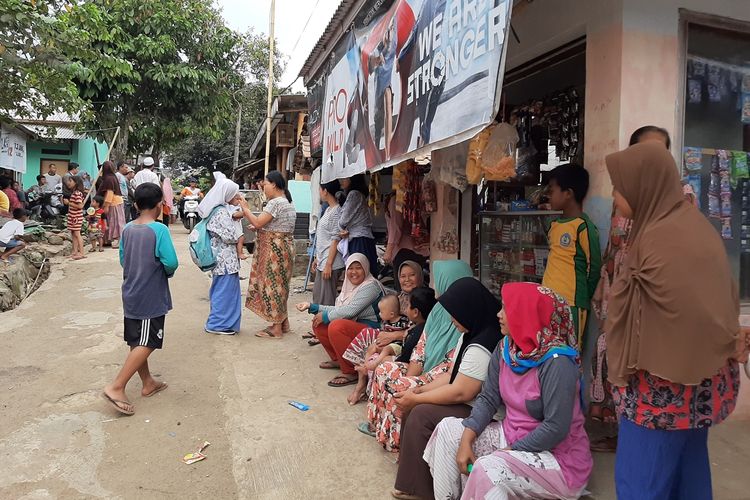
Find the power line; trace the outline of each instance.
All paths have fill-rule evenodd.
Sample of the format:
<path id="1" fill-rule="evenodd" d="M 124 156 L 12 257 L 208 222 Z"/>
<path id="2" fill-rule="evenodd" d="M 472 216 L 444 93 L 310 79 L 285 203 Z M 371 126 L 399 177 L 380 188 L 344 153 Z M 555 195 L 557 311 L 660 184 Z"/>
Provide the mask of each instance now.
<path id="1" fill-rule="evenodd" d="M 291 52 L 294 53 L 303 35 L 306 30 L 311 19 L 315 12 L 320 1 L 321 0 L 317 0 L 305 23 L 305 24 Z"/>

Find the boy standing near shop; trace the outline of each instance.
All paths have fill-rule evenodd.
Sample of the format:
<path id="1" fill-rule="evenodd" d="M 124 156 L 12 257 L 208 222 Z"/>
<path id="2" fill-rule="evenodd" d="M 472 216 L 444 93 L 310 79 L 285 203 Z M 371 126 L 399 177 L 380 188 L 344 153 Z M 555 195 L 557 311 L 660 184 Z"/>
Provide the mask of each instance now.
<path id="1" fill-rule="evenodd" d="M 571 308 L 572 315 L 577 331 L 579 348 L 581 348 L 592 297 L 596 289 L 600 275 L 601 259 L 598 229 L 583 211 L 582 205 L 589 187 L 589 174 L 583 167 L 573 164 L 565 164 L 559 166 L 550 172 L 548 187 L 551 209 L 564 212 L 562 217 L 552 223 L 548 234 L 550 251 L 542 285 L 551 289 L 566 299 Z"/>
<path id="2" fill-rule="evenodd" d="M 112 383 L 105 387 L 102 395 L 120 414 L 133 415 L 134 408 L 125 395 L 125 386 L 137 371 L 142 381 L 142 397 L 149 397 L 167 388 L 167 384 L 153 378 L 148 367 L 148 358 L 154 350 L 162 348 L 166 314 L 172 307 L 168 280 L 178 268 L 178 259 L 167 226 L 155 221 L 161 210 L 163 192 L 158 185 L 147 182 L 135 188 L 135 203 L 140 216 L 124 228 L 120 241 L 120 261 L 123 268 L 122 294 L 124 318 L 124 340 L 130 346 L 130 351 L 122 368 Z"/>

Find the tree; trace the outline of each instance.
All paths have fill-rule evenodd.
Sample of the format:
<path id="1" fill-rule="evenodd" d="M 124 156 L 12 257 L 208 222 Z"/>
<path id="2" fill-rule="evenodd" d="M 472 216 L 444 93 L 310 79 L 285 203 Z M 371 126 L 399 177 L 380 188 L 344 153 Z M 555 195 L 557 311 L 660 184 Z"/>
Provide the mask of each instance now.
<path id="1" fill-rule="evenodd" d="M 71 55 L 84 55 L 83 47 L 86 34 L 80 30 L 70 29 L 55 14 L 62 6 L 49 0 L 2 0 L 0 10 L 0 105 L 0 120 L 6 121 L 12 117 L 26 117 L 43 118 L 59 110 L 80 115 L 87 111 L 88 105 L 79 95 L 74 79 L 83 72 L 82 64 L 72 61 Z"/>
<path id="2" fill-rule="evenodd" d="M 230 122 L 233 108 L 232 93 L 242 86 L 245 61 L 241 55 L 242 38 L 224 25 L 224 21 L 208 0 L 90 0 L 74 5 L 60 16 L 68 27 L 88 33 L 87 46 L 97 55 L 83 54 L 79 61 L 84 69 L 76 79 L 81 96 L 91 102 L 94 115 L 90 125 L 96 128 L 122 127 L 113 153 L 115 157 L 121 157 L 153 147 L 153 156 L 185 138 L 198 134 L 213 138 Z"/>
<path id="3" fill-rule="evenodd" d="M 265 35 L 251 31 L 242 36 L 242 53 L 243 61 L 241 65 L 244 69 L 245 86 L 234 92 L 234 98 L 231 124 L 221 129 L 219 136 L 208 136 L 201 134 L 194 134 L 168 149 L 166 160 L 167 164 L 174 167 L 187 166 L 211 171 L 216 161 L 223 159 L 217 166 L 228 174 L 232 173 L 226 167 L 231 166 L 231 158 L 234 152 L 235 128 L 238 107 L 242 105 L 242 118 L 240 138 L 240 162 L 248 160 L 248 149 L 258 131 L 265 122 L 266 115 L 268 80 L 268 61 L 270 52 L 269 41 Z M 282 74 L 285 66 L 284 56 L 276 52 L 274 71 L 276 75 Z M 274 89 L 278 91 L 276 84 Z"/>

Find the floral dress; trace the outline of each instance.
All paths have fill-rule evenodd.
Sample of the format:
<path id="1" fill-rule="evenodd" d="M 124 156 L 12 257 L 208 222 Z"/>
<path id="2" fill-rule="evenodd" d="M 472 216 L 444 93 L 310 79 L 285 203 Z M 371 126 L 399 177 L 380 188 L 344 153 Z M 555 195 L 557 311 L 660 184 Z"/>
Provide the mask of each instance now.
<path id="1" fill-rule="evenodd" d="M 393 395 L 431 382 L 440 375 L 448 373 L 455 348 L 446 354 L 443 362 L 419 376 L 406 376 L 409 364 L 400 362 L 386 362 L 377 367 L 375 371 L 368 406 L 368 420 L 374 429 L 376 438 L 387 451 L 397 452 L 400 444 L 401 417 Z M 410 358 L 410 362 L 423 365 L 425 360 L 425 352 L 426 334 L 423 333 Z"/>

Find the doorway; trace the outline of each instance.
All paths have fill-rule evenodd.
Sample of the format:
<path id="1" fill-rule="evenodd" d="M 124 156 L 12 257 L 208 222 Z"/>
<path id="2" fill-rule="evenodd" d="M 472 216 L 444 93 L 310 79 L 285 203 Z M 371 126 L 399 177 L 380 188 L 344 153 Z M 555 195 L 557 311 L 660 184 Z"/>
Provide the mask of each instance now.
<path id="1" fill-rule="evenodd" d="M 69 160 L 61 160 L 41 159 L 40 164 L 40 174 L 43 175 L 47 173 L 50 165 L 55 165 L 57 170 L 57 175 L 64 176 L 68 171 Z"/>

